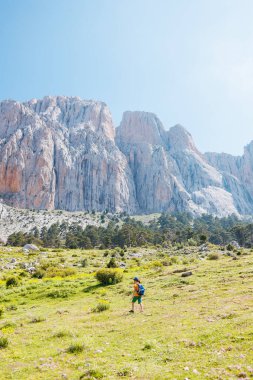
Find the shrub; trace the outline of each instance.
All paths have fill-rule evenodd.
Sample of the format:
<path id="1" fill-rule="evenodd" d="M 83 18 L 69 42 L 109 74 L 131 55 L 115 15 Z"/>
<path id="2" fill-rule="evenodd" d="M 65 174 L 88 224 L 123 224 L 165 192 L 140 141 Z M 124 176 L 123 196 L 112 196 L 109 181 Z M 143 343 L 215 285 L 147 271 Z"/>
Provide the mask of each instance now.
<path id="1" fill-rule="evenodd" d="M 154 346 L 151 342 L 147 342 L 147 344 L 146 342 L 143 348 L 143 350 L 149 350 L 153 348 Z"/>
<path id="2" fill-rule="evenodd" d="M 12 276 L 8 278 L 7 278 L 6 282 L 6 286 L 7 288 L 12 287 L 18 286 L 19 284 L 19 282 L 17 278 L 13 276 Z"/>
<path id="3" fill-rule="evenodd" d="M 104 268 L 97 271 L 96 276 L 97 280 L 103 285 L 107 285 L 114 284 L 121 282 L 123 277 L 123 274 L 121 269 Z"/>
<path id="4" fill-rule="evenodd" d="M 57 332 L 53 335 L 53 337 L 60 338 L 66 337 L 71 335 L 68 331 L 62 330 L 61 330 Z"/>
<path id="5" fill-rule="evenodd" d="M 39 323 L 45 321 L 45 318 L 41 316 L 36 316 L 38 317 L 33 317 L 30 322 L 31 323 Z"/>
<path id="6" fill-rule="evenodd" d="M 88 262 L 87 258 L 83 259 L 81 262 L 81 266 L 83 267 L 87 267 L 88 266 Z"/>
<path id="7" fill-rule="evenodd" d="M 40 279 L 44 277 L 46 272 L 44 270 L 40 269 L 36 269 L 36 270 L 32 275 L 33 278 L 37 278 Z"/>
<path id="8" fill-rule="evenodd" d="M 229 251 L 233 251 L 234 250 L 234 246 L 232 244 L 228 244 L 227 247 L 228 252 Z"/>
<path id="9" fill-rule="evenodd" d="M 9 344 L 8 339 L 4 337 L 0 337 L 0 349 L 6 348 L 8 345 Z"/>
<path id="10" fill-rule="evenodd" d="M 6 333 L 7 332 L 11 332 L 15 329 L 16 325 L 15 323 L 11 322 L 7 322 L 3 324 L 0 328 L 1 331 Z"/>
<path id="11" fill-rule="evenodd" d="M 73 343 L 68 347 L 67 352 L 70 353 L 77 354 L 83 352 L 85 347 L 84 346 L 83 344 L 79 343 Z"/>
<path id="12" fill-rule="evenodd" d="M 179 261 L 178 257 L 173 256 L 173 257 L 170 258 L 171 265 L 172 264 L 178 264 L 179 262 Z"/>
<path id="13" fill-rule="evenodd" d="M 103 374 L 100 371 L 96 370 L 91 370 L 93 369 L 86 371 L 84 374 L 79 377 L 79 380 L 87 379 L 91 378 L 89 379 L 101 379 L 103 378 Z"/>
<path id="14" fill-rule="evenodd" d="M 151 268 L 158 269 L 162 267 L 163 265 L 161 261 L 157 260 L 154 261 L 149 264 L 150 269 Z"/>
<path id="15" fill-rule="evenodd" d="M 9 311 L 13 311 L 17 310 L 17 306 L 13 304 L 8 306 L 5 308 Z"/>
<path id="16" fill-rule="evenodd" d="M 108 263 L 107 266 L 107 268 L 117 268 L 117 264 L 115 259 L 113 256 Z"/>
<path id="17" fill-rule="evenodd" d="M 109 310 L 110 306 L 110 304 L 106 301 L 100 301 L 96 307 L 91 311 L 96 312 L 102 312 L 108 310 Z"/>
<path id="18" fill-rule="evenodd" d="M 72 290 L 71 292 L 67 290 L 63 289 L 59 289 L 61 290 L 54 290 L 48 293 L 47 296 L 47 297 L 55 299 L 60 298 L 68 298 L 71 293 L 72 295 Z"/>
<path id="19" fill-rule="evenodd" d="M 52 278 L 55 277 L 65 277 L 70 276 L 76 274 L 76 269 L 74 268 L 62 268 L 49 267 L 46 271 L 46 277 Z"/>
<path id="20" fill-rule="evenodd" d="M 4 307 L 2 306 L 0 306 L 0 318 L 3 316 L 4 312 Z"/>
<path id="21" fill-rule="evenodd" d="M 189 246 L 197 246 L 197 241 L 192 238 L 189 238 L 191 239 L 187 239 L 189 240 L 187 241 Z"/>
<path id="22" fill-rule="evenodd" d="M 130 369 L 124 368 L 126 369 L 123 369 L 116 374 L 120 377 L 127 377 L 132 376 L 132 371 Z"/>
<path id="23" fill-rule="evenodd" d="M 219 258 L 219 254 L 217 253 L 211 253 L 208 255 L 208 259 L 211 260 L 218 260 Z"/>

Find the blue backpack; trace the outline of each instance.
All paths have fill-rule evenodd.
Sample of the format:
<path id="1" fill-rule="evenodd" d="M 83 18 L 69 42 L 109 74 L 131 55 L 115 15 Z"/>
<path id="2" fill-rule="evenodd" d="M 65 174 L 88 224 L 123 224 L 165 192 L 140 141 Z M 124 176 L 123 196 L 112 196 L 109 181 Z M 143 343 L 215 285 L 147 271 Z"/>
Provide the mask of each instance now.
<path id="1" fill-rule="evenodd" d="M 139 286 L 138 290 L 138 294 L 139 296 L 143 296 L 145 293 L 145 287 L 141 284 L 137 285 Z"/>

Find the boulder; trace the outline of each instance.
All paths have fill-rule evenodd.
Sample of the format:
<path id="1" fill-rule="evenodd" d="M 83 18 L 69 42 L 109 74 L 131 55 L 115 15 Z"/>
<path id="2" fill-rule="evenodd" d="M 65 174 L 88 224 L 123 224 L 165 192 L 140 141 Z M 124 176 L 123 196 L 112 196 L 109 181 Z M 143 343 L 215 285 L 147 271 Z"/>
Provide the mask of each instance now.
<path id="1" fill-rule="evenodd" d="M 230 245 L 232 245 L 234 248 L 239 249 L 241 248 L 238 242 L 236 241 L 232 241 L 231 240 Z"/>
<path id="2" fill-rule="evenodd" d="M 36 245 L 32 244 L 26 244 L 23 248 L 23 252 L 24 250 L 31 251 L 39 251 L 39 249 Z"/>
<path id="3" fill-rule="evenodd" d="M 32 267 L 27 268 L 27 271 L 30 273 L 34 273 L 36 271 L 36 267 L 32 266 Z"/>
<path id="4" fill-rule="evenodd" d="M 209 248 L 207 244 L 202 244 L 199 248 L 199 252 L 209 252 Z"/>
<path id="5" fill-rule="evenodd" d="M 181 277 L 187 277 L 192 275 L 192 273 L 193 272 L 190 271 L 182 273 Z"/>

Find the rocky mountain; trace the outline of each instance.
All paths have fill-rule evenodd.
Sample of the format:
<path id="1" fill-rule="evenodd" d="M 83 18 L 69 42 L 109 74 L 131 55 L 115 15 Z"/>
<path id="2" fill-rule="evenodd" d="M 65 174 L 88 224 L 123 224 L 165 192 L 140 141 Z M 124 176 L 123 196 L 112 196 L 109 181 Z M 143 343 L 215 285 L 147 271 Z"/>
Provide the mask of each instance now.
<path id="1" fill-rule="evenodd" d="M 140 214 L 167 211 L 189 211 L 195 214 L 210 213 L 220 216 L 232 214 L 251 214 L 253 210 L 253 143 L 246 147 L 243 157 L 235 157 L 223 154 L 208 153 L 204 155 L 198 151 L 190 134 L 179 124 L 167 131 L 155 114 L 144 112 L 125 112 L 119 127 L 114 129 L 109 108 L 102 102 L 83 100 L 77 97 L 60 97 L 46 97 L 41 100 L 36 99 L 23 103 L 10 100 L 0 103 L 0 197 L 5 204 L 19 208 L 78 211 L 87 210 L 119 212 L 125 211 L 131 214 Z"/>
<path id="2" fill-rule="evenodd" d="M 13 101 L 5 101 L 0 104 L 0 197 L 8 204 L 16 207 L 42 209 L 91 210 L 101 211 L 105 209 L 114 210 L 121 209 L 131 213 L 136 210 L 134 183 L 125 157 L 115 145 L 114 136 L 115 131 L 112 124 L 111 115 L 107 106 L 102 102 L 84 101 L 78 98 L 56 97 L 47 97 L 41 100 L 33 100 L 23 104 Z"/>

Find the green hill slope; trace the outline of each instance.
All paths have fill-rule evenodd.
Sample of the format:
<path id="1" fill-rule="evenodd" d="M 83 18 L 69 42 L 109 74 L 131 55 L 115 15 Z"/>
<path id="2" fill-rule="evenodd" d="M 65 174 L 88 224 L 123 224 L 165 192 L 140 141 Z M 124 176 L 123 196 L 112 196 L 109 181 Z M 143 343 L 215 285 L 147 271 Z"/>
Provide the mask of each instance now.
<path id="1" fill-rule="evenodd" d="M 121 256 L 115 251 L 48 250 L 44 254 L 38 253 L 27 256 L 18 248 L 10 251 L 3 246 L 0 264 L 2 268 L 0 284 L 0 298 L 2 314 L 0 321 L 0 347 L 7 337 L 8 345 L 0 349 L 0 378 L 20 380 L 91 379 L 113 379 L 124 378 L 145 380 L 164 379 L 248 379 L 253 378 L 253 334 L 252 330 L 253 314 L 253 253 L 246 249 L 233 257 L 217 252 L 210 261 L 210 254 L 199 254 L 196 247 L 188 248 L 187 254 L 176 250 L 146 249 L 135 251 L 130 249 Z M 116 285 L 100 286 L 93 275 L 98 268 L 106 266 L 112 253 L 118 262 L 126 265 L 122 282 Z M 132 288 L 132 277 L 139 275 L 147 290 L 144 299 L 144 313 L 140 313 L 137 305 L 135 314 L 129 314 Z M 44 278 L 32 278 L 23 267 L 25 262 L 33 263 Z M 19 277 L 17 286 L 6 287 L 6 279 L 11 276 Z M 192 271 L 192 277 L 181 277 L 184 270 Z M 97 312 L 101 303 L 106 310 Z M 9 264 L 15 258 L 14 268 Z"/>

